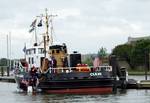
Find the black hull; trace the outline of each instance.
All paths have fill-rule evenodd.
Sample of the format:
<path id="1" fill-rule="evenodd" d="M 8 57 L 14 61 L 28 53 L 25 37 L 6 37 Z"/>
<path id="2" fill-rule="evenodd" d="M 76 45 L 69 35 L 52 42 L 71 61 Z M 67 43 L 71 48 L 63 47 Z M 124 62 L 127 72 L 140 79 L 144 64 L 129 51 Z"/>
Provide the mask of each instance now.
<path id="1" fill-rule="evenodd" d="M 53 94 L 99 94 L 112 93 L 113 87 L 113 83 L 111 78 L 104 78 L 106 79 L 102 78 L 104 79 L 89 79 L 83 80 L 85 79 L 79 80 L 60 80 L 40 82 L 38 86 L 39 89 L 42 89 L 43 92 L 45 92 Z"/>
<path id="2" fill-rule="evenodd" d="M 79 90 L 83 91 L 84 90 L 86 91 L 90 89 L 94 89 L 94 90 L 96 89 L 101 91 L 102 89 L 104 92 L 105 88 L 107 91 L 109 87 L 109 91 L 111 91 L 113 87 L 113 79 L 111 78 L 99 78 L 97 79 L 74 79 L 70 80 L 72 79 L 68 80 L 55 80 L 43 81 L 39 82 L 38 87 L 37 85 L 37 89 L 41 89 L 44 92 L 51 91 L 51 90 L 56 92 L 57 93 L 59 91 L 72 90 L 76 91 Z M 28 84 L 27 86 L 26 83 L 22 83 L 22 79 L 24 78 L 16 77 L 17 85 L 18 83 L 18 88 L 24 90 L 22 91 L 27 91 Z"/>
<path id="3" fill-rule="evenodd" d="M 42 89 L 43 90 L 47 90 L 54 89 L 56 90 L 59 89 L 57 90 L 62 89 L 68 89 L 83 88 L 88 88 L 103 87 L 111 87 L 113 86 L 113 82 L 111 81 L 114 81 L 110 78 L 104 78 L 106 79 L 102 78 L 104 79 L 89 79 L 73 80 L 58 80 L 44 81 L 39 83 L 38 88 Z"/>
<path id="4" fill-rule="evenodd" d="M 113 79 L 108 73 L 108 72 L 73 72 L 71 73 L 53 73 L 39 74 L 38 77 L 39 78 L 36 84 L 37 84 L 36 87 L 37 91 L 39 89 L 43 91 L 43 92 L 56 93 L 70 93 L 72 94 L 80 92 L 81 94 L 91 93 L 95 93 L 97 94 L 101 92 L 105 92 L 107 91 L 111 92 L 113 87 Z M 24 81 L 22 77 L 16 76 L 16 78 L 18 85 L 19 88 L 25 91 L 27 91 L 28 86 L 33 86 L 33 85 L 28 84 L 28 85 L 25 82 L 21 82 Z M 23 76 L 26 78 L 30 77 L 28 75 L 27 73 L 27 76 Z M 35 84 L 34 86 L 35 87 Z"/>

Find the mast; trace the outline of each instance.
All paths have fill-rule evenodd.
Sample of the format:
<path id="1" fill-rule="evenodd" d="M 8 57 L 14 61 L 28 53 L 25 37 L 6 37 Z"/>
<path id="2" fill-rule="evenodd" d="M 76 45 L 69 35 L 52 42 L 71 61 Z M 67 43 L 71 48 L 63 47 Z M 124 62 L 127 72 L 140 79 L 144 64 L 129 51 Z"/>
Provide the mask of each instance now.
<path id="1" fill-rule="evenodd" d="M 48 45 L 50 43 L 51 46 L 53 43 L 53 17 L 56 17 L 58 15 L 52 15 L 54 14 L 48 15 L 47 11 L 48 13 L 47 7 L 45 10 L 46 15 L 45 16 L 46 23 L 45 21 L 46 29 L 46 40 L 47 44 L 45 45 Z M 50 31 L 50 38 L 49 35 L 49 31 L 48 33 L 49 29 L 49 19 L 50 21 L 50 27 L 51 25 L 50 29 L 51 33 Z"/>
<path id="2" fill-rule="evenodd" d="M 45 12 L 45 16 L 43 15 L 41 15 L 41 17 L 45 17 L 45 20 L 46 30 L 43 36 L 44 42 L 44 54 L 45 58 L 46 56 L 47 47 L 49 46 L 49 42 L 51 46 L 53 43 L 53 36 L 52 38 L 53 32 L 53 26 L 52 21 L 53 17 L 56 17 L 58 15 L 52 15 L 54 14 L 48 15 L 48 10 L 46 7 Z M 50 33 L 51 33 L 49 38 L 49 20 L 50 20 L 50 24 L 51 28 L 50 27 L 51 32 Z"/>
<path id="3" fill-rule="evenodd" d="M 46 14 L 45 17 L 46 22 L 45 20 L 46 29 L 46 33 L 45 37 L 46 41 L 46 45 L 48 45 L 49 39 L 49 34 L 48 30 L 49 26 L 49 19 L 47 11 L 48 11 L 46 7 L 45 12 Z"/>

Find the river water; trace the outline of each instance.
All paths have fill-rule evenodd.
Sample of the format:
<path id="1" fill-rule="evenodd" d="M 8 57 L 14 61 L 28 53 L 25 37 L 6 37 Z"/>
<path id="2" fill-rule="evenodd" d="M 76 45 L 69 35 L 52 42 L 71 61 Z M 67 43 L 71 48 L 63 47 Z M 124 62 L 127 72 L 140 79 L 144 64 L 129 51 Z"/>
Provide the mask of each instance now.
<path id="1" fill-rule="evenodd" d="M 12 83 L 8 83 L 0 82 L 0 103 L 150 103 L 150 90 L 140 90 L 132 89 L 124 91 L 119 90 L 118 89 L 117 94 L 113 94 L 97 95 L 59 95 L 41 94 L 23 93 L 17 91 L 16 84 Z M 140 79 L 140 80 L 144 79 L 144 76 L 130 76 L 130 78 Z"/>

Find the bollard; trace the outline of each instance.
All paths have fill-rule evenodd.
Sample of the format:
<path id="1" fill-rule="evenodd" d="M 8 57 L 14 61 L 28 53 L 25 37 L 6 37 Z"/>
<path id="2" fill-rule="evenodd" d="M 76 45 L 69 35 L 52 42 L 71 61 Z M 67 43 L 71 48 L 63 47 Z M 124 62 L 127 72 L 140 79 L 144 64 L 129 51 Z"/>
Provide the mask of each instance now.
<path id="1" fill-rule="evenodd" d="M 113 84 L 113 92 L 116 93 L 117 93 L 117 82 L 116 78 L 117 74 L 117 62 L 116 64 L 117 60 L 116 62 L 116 56 L 115 55 L 111 55 L 110 58 L 110 62 L 109 60 L 111 67 L 112 65 L 112 75 L 114 79 Z"/>
<path id="2" fill-rule="evenodd" d="M 120 69 L 121 73 L 121 77 L 120 80 L 125 81 L 126 81 L 126 68 L 125 67 L 121 67 Z"/>
<path id="3" fill-rule="evenodd" d="M 9 70 L 10 70 L 8 66 L 7 69 L 7 75 L 8 77 L 10 73 Z"/>
<path id="4" fill-rule="evenodd" d="M 1 76 L 4 76 L 4 69 L 5 68 L 1 67 Z"/>

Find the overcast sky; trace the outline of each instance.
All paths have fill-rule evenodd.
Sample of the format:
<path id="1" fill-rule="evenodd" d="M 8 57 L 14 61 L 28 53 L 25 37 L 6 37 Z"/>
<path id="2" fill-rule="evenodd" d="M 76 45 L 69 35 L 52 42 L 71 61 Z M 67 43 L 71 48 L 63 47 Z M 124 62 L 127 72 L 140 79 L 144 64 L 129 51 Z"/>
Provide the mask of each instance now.
<path id="1" fill-rule="evenodd" d="M 25 42 L 29 44 L 33 35 L 28 33 L 30 25 L 37 15 L 44 13 L 45 8 L 48 8 L 50 15 L 51 13 L 59 15 L 54 19 L 54 41 L 65 42 L 68 46 L 70 52 L 76 50 L 83 54 L 90 53 L 97 53 L 100 47 L 105 47 L 109 53 L 117 45 L 127 42 L 127 39 L 129 36 L 134 37 L 149 36 L 150 32 L 150 0 L 1 0 L 0 3 L 0 57 L 7 57 L 6 48 L 6 35 L 11 33 L 11 58 L 19 58 L 24 56 L 22 51 Z"/>

